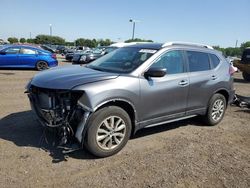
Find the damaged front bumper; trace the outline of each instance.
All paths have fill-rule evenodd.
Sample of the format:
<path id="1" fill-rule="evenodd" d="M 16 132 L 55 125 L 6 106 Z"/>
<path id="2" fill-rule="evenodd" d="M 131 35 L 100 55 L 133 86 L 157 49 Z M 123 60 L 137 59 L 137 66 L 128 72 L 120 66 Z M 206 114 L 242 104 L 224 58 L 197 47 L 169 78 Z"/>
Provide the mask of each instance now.
<path id="1" fill-rule="evenodd" d="M 79 100 L 83 93 L 69 91 L 59 90 L 52 90 L 48 89 L 38 88 L 34 86 L 30 86 L 26 93 L 27 93 L 32 109 L 36 114 L 40 122 L 44 127 L 48 127 L 53 128 L 57 130 L 60 141 L 60 145 L 65 145 L 71 143 L 74 139 L 82 146 L 84 141 L 85 129 L 89 116 L 91 113 L 91 109 L 86 106 Z"/>

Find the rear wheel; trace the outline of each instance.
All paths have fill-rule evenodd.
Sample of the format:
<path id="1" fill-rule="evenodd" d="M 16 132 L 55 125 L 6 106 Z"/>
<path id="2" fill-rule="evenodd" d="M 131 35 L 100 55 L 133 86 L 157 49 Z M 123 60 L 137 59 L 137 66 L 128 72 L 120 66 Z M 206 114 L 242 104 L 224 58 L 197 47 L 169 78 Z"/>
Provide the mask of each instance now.
<path id="1" fill-rule="evenodd" d="M 227 106 L 225 97 L 221 94 L 217 93 L 218 94 L 214 94 L 212 98 L 210 99 L 208 108 L 207 113 L 205 116 L 205 120 L 207 124 L 212 126 L 218 124 L 223 118 L 225 113 L 226 107 Z"/>
<path id="2" fill-rule="evenodd" d="M 129 116 L 126 111 L 119 107 L 114 106 L 110 106 L 99 110 L 92 115 L 89 120 L 87 127 L 88 127 L 87 132 L 84 143 L 87 149 L 94 155 L 100 157 L 105 157 L 113 155 L 119 152 L 126 144 L 130 136 L 131 132 L 131 121 Z"/>
<path id="3" fill-rule="evenodd" d="M 48 65 L 48 63 L 44 61 L 38 61 L 36 65 L 36 69 L 40 71 L 43 70 L 45 70 L 49 68 Z"/>
<path id="4" fill-rule="evenodd" d="M 246 72 L 242 72 L 242 75 L 245 81 L 250 81 L 250 74 L 249 74 Z"/>

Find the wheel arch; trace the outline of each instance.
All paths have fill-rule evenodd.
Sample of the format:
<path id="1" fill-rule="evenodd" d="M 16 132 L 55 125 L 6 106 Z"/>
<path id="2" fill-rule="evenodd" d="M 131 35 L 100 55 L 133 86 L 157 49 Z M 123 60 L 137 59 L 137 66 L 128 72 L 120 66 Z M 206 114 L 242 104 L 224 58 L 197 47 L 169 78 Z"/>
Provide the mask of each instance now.
<path id="1" fill-rule="evenodd" d="M 128 113 L 129 117 L 130 117 L 132 126 L 132 130 L 131 134 L 132 136 L 135 132 L 138 118 L 135 106 L 131 102 L 124 99 L 111 99 L 113 100 L 108 100 L 98 105 L 94 108 L 94 112 L 95 112 L 105 107 L 110 106 L 116 106 L 121 108 Z"/>
<path id="2" fill-rule="evenodd" d="M 227 89 L 223 88 L 216 90 L 213 95 L 216 94 L 220 94 L 224 96 L 226 100 L 226 105 L 228 105 L 229 99 L 229 95 L 230 95 Z"/>

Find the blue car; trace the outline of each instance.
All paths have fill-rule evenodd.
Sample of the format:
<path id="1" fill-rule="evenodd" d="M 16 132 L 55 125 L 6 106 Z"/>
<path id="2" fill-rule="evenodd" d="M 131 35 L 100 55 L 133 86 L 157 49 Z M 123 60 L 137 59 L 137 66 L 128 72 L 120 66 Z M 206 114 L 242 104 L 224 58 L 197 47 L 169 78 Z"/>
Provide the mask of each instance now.
<path id="1" fill-rule="evenodd" d="M 38 70 L 43 70 L 47 69 L 51 67 L 54 67 L 58 65 L 58 62 L 56 58 L 56 55 L 42 49 L 34 47 L 22 45 L 10 45 L 8 46 L 2 46 L 0 49 L 0 68 L 34 68 Z"/>

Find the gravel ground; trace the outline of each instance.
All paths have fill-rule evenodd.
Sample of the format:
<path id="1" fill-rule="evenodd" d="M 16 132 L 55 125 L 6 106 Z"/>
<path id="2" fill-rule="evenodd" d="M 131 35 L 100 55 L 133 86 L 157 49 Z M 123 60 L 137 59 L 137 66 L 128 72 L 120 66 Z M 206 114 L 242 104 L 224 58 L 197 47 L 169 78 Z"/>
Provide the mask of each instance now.
<path id="1" fill-rule="evenodd" d="M 250 110 L 242 109 L 235 107 L 229 107 L 223 120 L 219 125 L 212 127 L 206 126 L 197 118 L 146 129 L 140 131 L 131 139 L 123 150 L 117 155 L 102 159 L 95 158 L 84 150 L 67 155 L 63 155 L 60 150 L 53 146 L 54 135 L 47 133 L 47 140 L 43 139 L 44 132 L 31 111 L 27 97 L 24 93 L 24 88 L 29 79 L 38 72 L 23 70 L 0 70 L 0 183 L 0 187 L 85 187 L 207 187 L 250 187 Z M 235 87 L 238 94 L 250 96 L 250 84 L 243 81 L 239 72 L 235 76 Z M 64 66 L 69 63 L 59 63 Z"/>

